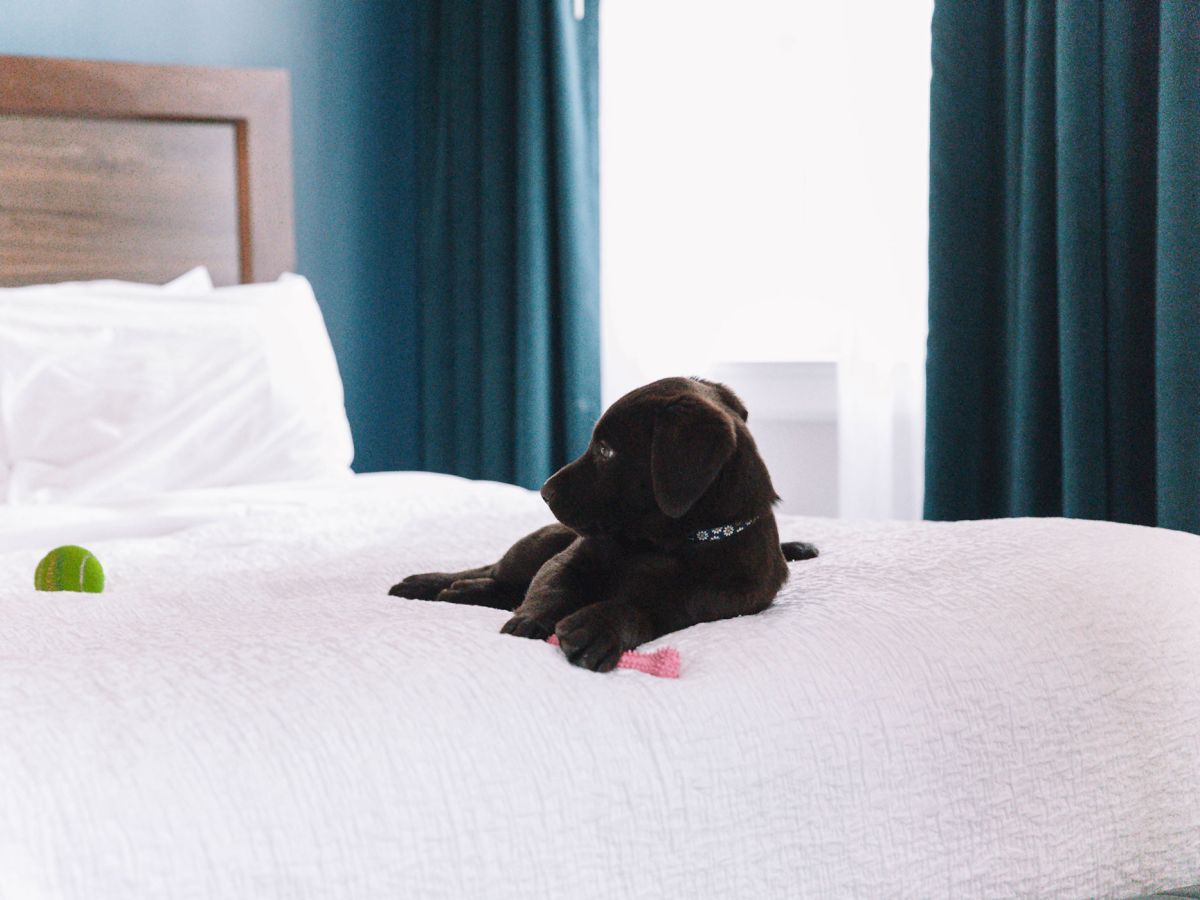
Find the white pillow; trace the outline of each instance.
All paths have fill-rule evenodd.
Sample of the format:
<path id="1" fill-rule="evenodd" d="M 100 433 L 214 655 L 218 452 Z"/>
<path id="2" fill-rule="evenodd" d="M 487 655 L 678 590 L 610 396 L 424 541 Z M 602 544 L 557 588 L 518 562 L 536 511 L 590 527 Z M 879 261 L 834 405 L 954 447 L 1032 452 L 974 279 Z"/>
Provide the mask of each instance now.
<path id="1" fill-rule="evenodd" d="M 0 430 L 10 466 L 6 496 L 11 503 L 96 502 L 179 489 L 325 477 L 348 472 L 353 450 L 344 409 L 342 383 L 320 311 L 307 279 L 287 274 L 274 283 L 176 293 L 165 304 L 162 295 L 135 290 L 59 287 L 54 296 L 0 296 Z"/>
<path id="2" fill-rule="evenodd" d="M 83 282 L 68 282 L 26 286 L 14 288 L 0 288 L 0 317 L 3 317 L 5 299 L 34 298 L 41 302 L 66 293 L 129 293 L 159 296 L 182 294 L 199 294 L 211 292 L 214 286 L 207 266 L 198 266 L 163 285 L 129 282 L 109 279 Z M 3 429 L 0 429 L 0 503 L 5 502 L 10 464 Z"/>
<path id="3" fill-rule="evenodd" d="M 210 292 L 215 288 L 209 271 L 206 266 L 198 266 L 162 286 L 165 293 L 177 294 L 198 294 Z"/>

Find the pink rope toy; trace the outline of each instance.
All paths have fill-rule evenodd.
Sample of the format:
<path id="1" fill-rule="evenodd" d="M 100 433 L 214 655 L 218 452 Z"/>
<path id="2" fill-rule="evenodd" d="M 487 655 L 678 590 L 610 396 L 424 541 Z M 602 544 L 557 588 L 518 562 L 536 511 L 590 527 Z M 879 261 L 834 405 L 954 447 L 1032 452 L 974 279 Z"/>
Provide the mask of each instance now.
<path id="1" fill-rule="evenodd" d="M 680 678 L 680 655 L 674 647 L 663 647 L 649 653 L 630 650 L 623 652 L 616 667 L 636 670 L 653 676 L 667 678 Z M 557 635 L 551 635 L 546 641 L 554 646 L 559 646 Z"/>

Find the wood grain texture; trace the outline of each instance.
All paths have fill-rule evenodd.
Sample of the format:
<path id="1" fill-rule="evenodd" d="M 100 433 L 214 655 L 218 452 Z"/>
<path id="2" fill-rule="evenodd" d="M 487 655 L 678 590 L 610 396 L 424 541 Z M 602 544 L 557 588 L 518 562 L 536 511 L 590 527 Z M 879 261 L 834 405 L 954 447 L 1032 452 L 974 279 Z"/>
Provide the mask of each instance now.
<path id="1" fill-rule="evenodd" d="M 200 263 L 208 264 L 215 281 L 236 284 L 241 274 L 236 132 L 232 124 L 66 119 L 0 115 L 0 254 L 0 268 L 8 283 L 40 283 L 103 276 L 161 283 Z"/>
<path id="2" fill-rule="evenodd" d="M 289 83 L 286 71 L 149 65 L 0 56 L 0 285 L 108 276 L 162 281 L 201 261 L 211 267 L 217 283 L 271 279 L 295 266 L 293 221 Z"/>

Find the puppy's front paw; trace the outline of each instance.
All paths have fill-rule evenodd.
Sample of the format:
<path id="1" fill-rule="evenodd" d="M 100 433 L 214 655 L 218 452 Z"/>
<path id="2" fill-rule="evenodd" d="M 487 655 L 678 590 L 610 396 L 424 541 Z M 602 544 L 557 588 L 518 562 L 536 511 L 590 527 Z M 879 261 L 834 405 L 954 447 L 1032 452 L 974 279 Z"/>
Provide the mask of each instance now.
<path id="1" fill-rule="evenodd" d="M 533 618 L 523 615 L 515 615 L 501 628 L 501 633 L 515 636 L 541 640 L 548 638 L 553 631 L 547 626 Z"/>
<path id="2" fill-rule="evenodd" d="M 560 621 L 555 630 L 562 650 L 571 663 L 598 672 L 608 672 L 615 668 L 624 650 L 619 629 L 602 610 L 599 606 L 592 606 L 579 611 Z"/>
<path id="3" fill-rule="evenodd" d="M 440 602 L 454 603 L 466 605 L 490 605 L 497 588 L 496 582 L 490 578 L 459 579 L 438 593 L 434 599 Z"/>
<path id="4" fill-rule="evenodd" d="M 424 600 L 431 600 L 436 598 L 439 593 L 450 586 L 453 581 L 452 577 L 443 573 L 424 573 L 408 576 L 389 590 L 389 595 L 404 598 Z"/>

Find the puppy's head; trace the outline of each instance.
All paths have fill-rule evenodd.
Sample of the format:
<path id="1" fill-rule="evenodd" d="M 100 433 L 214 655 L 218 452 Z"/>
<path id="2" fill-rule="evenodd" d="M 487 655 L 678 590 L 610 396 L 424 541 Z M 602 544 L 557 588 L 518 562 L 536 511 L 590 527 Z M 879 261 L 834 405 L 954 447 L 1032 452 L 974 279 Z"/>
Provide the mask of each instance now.
<path id="1" fill-rule="evenodd" d="M 697 379 L 667 378 L 637 389 L 618 400 L 598 421 L 586 453 L 551 477 L 542 488 L 542 495 L 559 521 L 581 533 L 649 537 L 667 534 L 694 515 L 717 515 L 755 503 L 770 505 L 775 498 L 769 478 L 745 426 L 747 411 L 735 394 L 725 386 Z"/>

